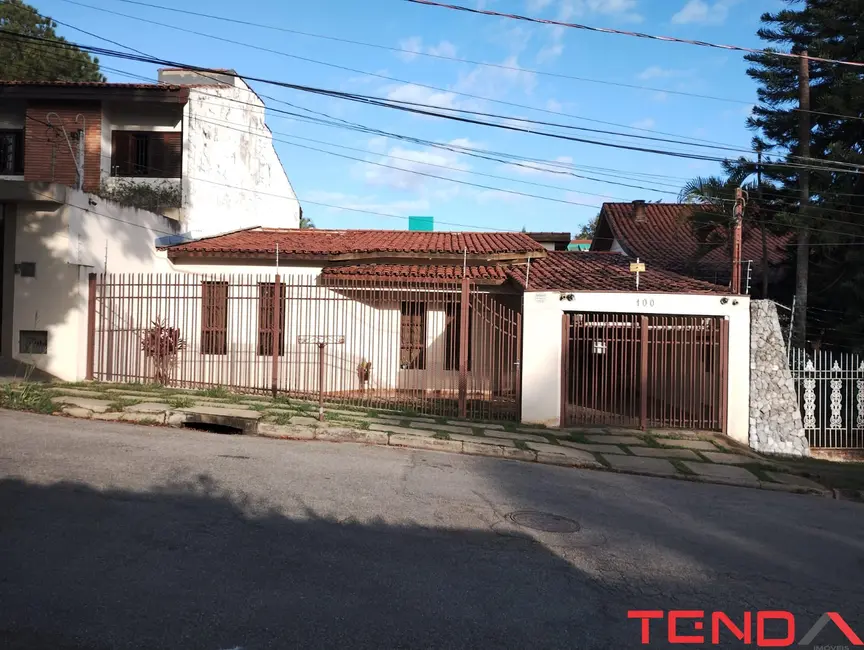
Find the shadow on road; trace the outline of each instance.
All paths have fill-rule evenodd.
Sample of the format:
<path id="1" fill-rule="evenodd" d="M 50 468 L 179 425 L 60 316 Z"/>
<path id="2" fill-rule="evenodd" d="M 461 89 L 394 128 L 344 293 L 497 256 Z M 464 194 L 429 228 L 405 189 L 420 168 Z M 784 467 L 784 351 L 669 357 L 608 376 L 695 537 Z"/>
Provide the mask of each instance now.
<path id="1" fill-rule="evenodd" d="M 209 650 L 306 647 L 447 648 L 608 647 L 611 636 L 603 628 L 605 613 L 595 585 L 537 542 L 483 531 L 433 529 L 325 519 L 308 510 L 303 518 L 285 516 L 268 504 L 254 502 L 242 494 L 228 494 L 205 475 L 190 482 L 155 487 L 145 492 L 98 490 L 75 482 L 40 485 L 14 480 L 0 480 L 0 647 L 17 649 L 200 648 Z"/>

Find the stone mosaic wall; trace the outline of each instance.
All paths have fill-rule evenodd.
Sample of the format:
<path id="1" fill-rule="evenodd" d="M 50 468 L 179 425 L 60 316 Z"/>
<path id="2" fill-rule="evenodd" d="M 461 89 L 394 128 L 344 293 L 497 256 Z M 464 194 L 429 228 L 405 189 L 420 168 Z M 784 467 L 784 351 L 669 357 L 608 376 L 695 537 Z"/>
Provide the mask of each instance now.
<path id="1" fill-rule="evenodd" d="M 751 304 L 749 441 L 751 448 L 761 453 L 791 456 L 809 456 L 810 452 L 803 426 L 793 378 L 789 369 L 784 342 L 775 304 L 768 300 L 752 300 Z"/>

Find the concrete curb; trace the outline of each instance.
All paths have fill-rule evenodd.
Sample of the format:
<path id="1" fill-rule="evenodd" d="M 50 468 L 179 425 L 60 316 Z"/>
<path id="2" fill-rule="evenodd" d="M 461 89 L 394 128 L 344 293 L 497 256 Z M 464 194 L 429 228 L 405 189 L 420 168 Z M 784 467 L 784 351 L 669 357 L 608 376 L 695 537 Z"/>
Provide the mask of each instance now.
<path id="1" fill-rule="evenodd" d="M 336 426 L 335 423 L 277 425 L 269 422 L 259 422 L 255 433 L 248 434 L 271 439 L 332 442 L 340 443 L 344 442 L 473 455 L 576 468 L 600 470 L 622 474 L 679 480 L 683 481 L 829 497 L 834 496 L 828 488 L 820 490 L 799 486 L 759 481 L 752 483 L 737 483 L 733 481 L 691 474 L 662 474 L 610 467 L 596 459 L 590 460 L 561 453 L 523 449 L 479 442 L 432 437 L 431 432 L 420 429 L 409 431 L 404 427 L 381 426 L 369 430 Z M 75 405 L 64 405 L 54 414 L 78 418 L 175 427 L 181 427 L 187 421 L 186 414 L 180 409 L 161 412 L 110 412 L 100 413 Z M 397 429 L 395 432 L 379 429 Z"/>

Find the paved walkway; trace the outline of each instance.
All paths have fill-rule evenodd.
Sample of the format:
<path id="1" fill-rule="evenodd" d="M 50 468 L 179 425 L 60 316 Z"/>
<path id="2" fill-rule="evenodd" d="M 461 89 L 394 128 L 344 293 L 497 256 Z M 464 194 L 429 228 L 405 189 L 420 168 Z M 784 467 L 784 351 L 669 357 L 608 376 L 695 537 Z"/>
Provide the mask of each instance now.
<path id="1" fill-rule="evenodd" d="M 629 473 L 805 493 L 831 494 L 826 488 L 805 477 L 785 471 L 783 462 L 762 456 L 718 434 L 672 430 L 582 429 L 553 430 L 506 423 L 491 423 L 402 415 L 398 413 L 340 407 L 326 410 L 324 423 L 317 420 L 317 405 L 306 402 L 227 393 L 220 389 L 192 391 L 111 384 L 52 386 L 58 411 L 73 417 L 185 427 L 219 427 L 272 438 L 354 442 L 479 455 L 566 466 L 601 469 Z"/>

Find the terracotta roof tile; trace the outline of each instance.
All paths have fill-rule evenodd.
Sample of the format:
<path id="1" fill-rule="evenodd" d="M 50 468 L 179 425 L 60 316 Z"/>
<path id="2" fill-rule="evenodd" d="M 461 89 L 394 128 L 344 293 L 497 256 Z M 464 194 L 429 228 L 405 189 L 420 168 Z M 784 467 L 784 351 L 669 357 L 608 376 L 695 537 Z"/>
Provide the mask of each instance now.
<path id="1" fill-rule="evenodd" d="M 169 256 L 188 255 L 219 255 L 244 256 L 275 254 L 277 243 L 280 255 L 304 259 L 318 259 L 343 254 L 357 253 L 460 254 L 467 250 L 468 255 L 544 252 L 543 247 L 523 233 L 425 232 L 420 231 L 281 229 L 255 228 L 226 234 L 168 247 Z"/>
<path id="2" fill-rule="evenodd" d="M 322 272 L 323 276 L 331 278 L 366 280 L 379 279 L 401 279 L 420 282 L 460 282 L 463 276 L 463 267 L 454 265 L 408 265 L 386 264 L 362 264 L 358 265 L 325 267 Z M 475 265 L 469 265 L 465 268 L 467 277 L 485 284 L 503 284 L 507 279 L 505 268 L 497 266 Z"/>
<path id="3" fill-rule="evenodd" d="M 531 261 L 528 291 L 635 291 L 635 275 L 628 270 L 632 259 L 618 253 L 602 252 L 550 251 L 546 257 Z M 646 272 L 640 274 L 640 291 L 663 293 L 711 293 L 728 294 L 728 289 L 708 282 L 697 280 L 646 264 Z M 526 266 L 514 266 L 507 272 L 520 286 L 525 287 Z"/>
<path id="4" fill-rule="evenodd" d="M 0 86 L 14 86 L 57 87 L 62 88 L 69 87 L 92 88 L 121 89 L 138 89 L 168 91 L 177 91 L 185 86 L 174 84 L 138 83 L 87 82 L 81 81 L 0 81 Z"/>
<path id="5" fill-rule="evenodd" d="M 654 267 L 659 267 L 725 284 L 729 282 L 731 261 L 728 250 L 724 247 L 717 247 L 700 257 L 699 253 L 705 249 L 694 234 L 686 216 L 689 210 L 708 209 L 697 205 L 683 204 L 645 204 L 645 220 L 639 223 L 633 219 L 633 207 L 631 203 L 604 203 L 601 214 L 611 228 L 613 236 L 627 253 L 636 257 Z M 761 232 L 758 228 L 745 226 L 743 231 L 742 260 L 753 260 L 753 276 L 761 275 Z M 787 258 L 786 247 L 790 237 L 769 234 L 767 238 L 768 248 L 769 272 L 785 263 Z M 607 250 L 611 245 L 611 239 L 595 236 L 593 250 Z"/>

